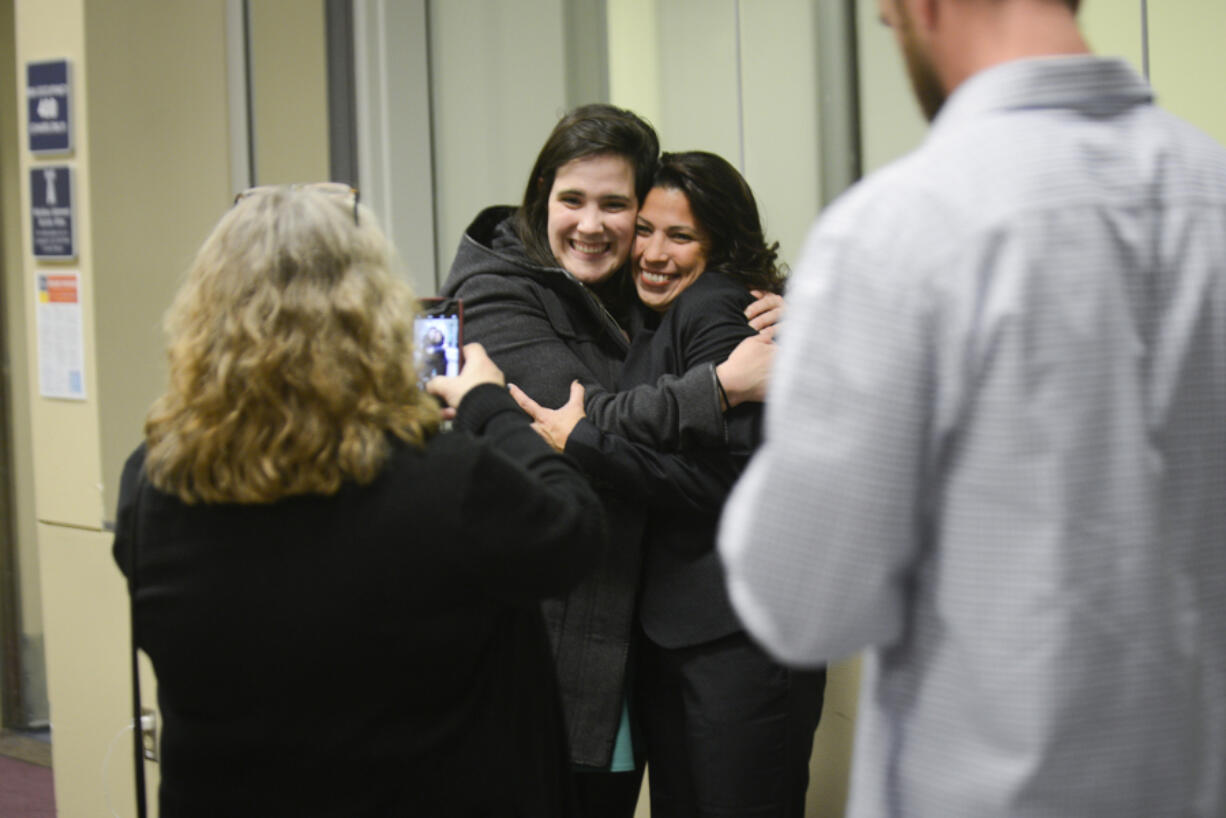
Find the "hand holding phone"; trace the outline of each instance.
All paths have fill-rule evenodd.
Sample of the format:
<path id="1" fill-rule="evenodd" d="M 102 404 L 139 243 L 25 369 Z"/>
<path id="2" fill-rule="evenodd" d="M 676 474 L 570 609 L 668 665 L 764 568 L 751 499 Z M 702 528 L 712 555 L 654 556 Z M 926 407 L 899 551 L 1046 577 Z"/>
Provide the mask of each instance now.
<path id="1" fill-rule="evenodd" d="M 436 375 L 455 376 L 459 374 L 463 361 L 463 308 L 461 300 L 444 298 L 425 298 L 420 300 L 420 313 L 415 321 L 415 345 L 419 384 L 423 389 L 430 378 Z"/>
<path id="2" fill-rule="evenodd" d="M 450 407 L 457 407 L 469 390 L 481 384 L 489 383 L 500 386 L 505 386 L 505 376 L 499 368 L 488 356 L 479 343 L 467 344 L 463 349 L 465 362 L 459 374 L 455 376 L 438 376 L 428 382 L 427 391 L 441 399 Z"/>

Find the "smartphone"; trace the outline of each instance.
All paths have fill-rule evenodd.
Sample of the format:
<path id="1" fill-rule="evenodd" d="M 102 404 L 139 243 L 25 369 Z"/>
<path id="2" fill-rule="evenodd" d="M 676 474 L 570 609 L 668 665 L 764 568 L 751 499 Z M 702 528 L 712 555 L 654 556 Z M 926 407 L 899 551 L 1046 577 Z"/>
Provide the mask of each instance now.
<path id="1" fill-rule="evenodd" d="M 415 352 L 420 385 L 424 385 L 434 375 L 458 375 L 462 364 L 463 324 L 463 307 L 461 299 L 441 298 L 422 298 L 420 302 L 420 313 L 415 321 Z"/>

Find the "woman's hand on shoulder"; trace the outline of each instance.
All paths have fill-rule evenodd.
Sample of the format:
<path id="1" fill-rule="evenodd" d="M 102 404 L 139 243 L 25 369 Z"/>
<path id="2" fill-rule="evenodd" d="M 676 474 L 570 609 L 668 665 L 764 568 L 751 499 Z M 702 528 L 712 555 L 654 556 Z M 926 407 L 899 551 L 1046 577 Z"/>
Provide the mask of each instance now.
<path id="1" fill-rule="evenodd" d="M 746 402 L 764 402 L 769 383 L 770 375 L 777 347 L 767 332 L 760 332 L 741 341 L 724 362 L 716 366 L 716 375 L 727 399 L 728 409 Z"/>
<path id="2" fill-rule="evenodd" d="M 572 382 L 568 402 L 555 410 L 544 408 L 513 383 L 509 388 L 510 393 L 522 409 L 533 418 L 532 428 L 538 432 L 546 442 L 558 452 L 564 451 L 568 439 L 575 426 L 586 416 L 584 405 L 585 389 L 578 380 Z"/>
<path id="3" fill-rule="evenodd" d="M 751 294 L 758 298 L 743 311 L 750 326 L 756 330 L 766 332 L 768 337 L 773 337 L 778 324 L 783 320 L 786 307 L 786 303 L 782 295 L 762 290 L 750 290 Z"/>
<path id="4" fill-rule="evenodd" d="M 483 384 L 505 385 L 505 376 L 498 366 L 491 360 L 480 343 L 470 343 L 463 346 L 464 363 L 459 374 L 454 376 L 435 376 L 426 383 L 427 392 L 440 398 L 450 407 L 457 408 L 465 395 L 476 386 Z"/>

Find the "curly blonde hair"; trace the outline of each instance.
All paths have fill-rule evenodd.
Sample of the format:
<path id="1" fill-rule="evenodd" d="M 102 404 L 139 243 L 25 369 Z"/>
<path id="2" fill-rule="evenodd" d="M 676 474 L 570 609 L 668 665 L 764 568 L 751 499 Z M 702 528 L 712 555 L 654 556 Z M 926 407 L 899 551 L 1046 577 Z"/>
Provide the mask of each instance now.
<path id="1" fill-rule="evenodd" d="M 170 374 L 167 391 L 154 403 L 146 419 L 147 471 L 153 485 L 188 502 L 268 503 L 290 495 L 335 493 L 346 479 L 363 485 L 375 479 L 390 452 L 389 433 L 417 447 L 438 430 L 441 416 L 436 402 L 418 388 L 412 341 L 417 304 L 410 287 L 390 273 L 391 247 L 364 206 L 356 226 L 354 200 L 308 187 L 279 187 L 252 191 L 227 212 L 204 243 L 165 318 Z"/>

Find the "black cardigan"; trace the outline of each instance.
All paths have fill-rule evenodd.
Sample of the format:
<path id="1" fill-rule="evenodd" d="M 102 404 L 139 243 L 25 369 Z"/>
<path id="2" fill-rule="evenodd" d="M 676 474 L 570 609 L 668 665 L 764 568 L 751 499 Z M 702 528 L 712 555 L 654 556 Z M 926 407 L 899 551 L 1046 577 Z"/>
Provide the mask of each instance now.
<path id="1" fill-rule="evenodd" d="M 139 448 L 124 466 L 114 556 L 127 569 L 134 530 L 139 527 L 137 638 L 156 668 L 163 727 L 160 803 L 162 816 L 386 816 L 431 815 L 564 816 L 570 812 L 564 738 L 548 646 L 537 600 L 569 589 L 592 565 L 607 538 L 600 504 L 576 468 L 544 445 L 503 389 L 481 385 L 459 406 L 455 432 L 437 435 L 419 450 L 397 442 L 383 471 L 369 486 L 346 484 L 335 496 L 302 496 L 261 505 L 185 504 L 139 479 L 145 452 Z M 139 520 L 132 515 L 140 491 Z"/>
<path id="2" fill-rule="evenodd" d="M 627 440 L 615 416 L 585 419 L 575 426 L 565 450 L 591 475 L 650 507 L 644 538 L 645 560 L 639 617 L 645 632 L 657 643 L 670 648 L 697 645 L 741 630 L 740 622 L 732 611 L 714 544 L 722 504 L 761 438 L 761 403 L 745 403 L 728 412 L 726 440 L 722 445 L 691 446 L 676 454 L 661 453 L 654 447 Z M 709 270 L 683 291 L 662 319 L 645 310 L 641 328 L 637 328 L 619 385 L 622 390 L 656 382 L 660 376 L 687 372 L 702 364 L 723 361 L 740 341 L 756 332 L 746 323 L 742 310 L 754 299 L 745 287 L 727 275 Z"/>

